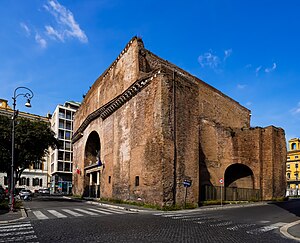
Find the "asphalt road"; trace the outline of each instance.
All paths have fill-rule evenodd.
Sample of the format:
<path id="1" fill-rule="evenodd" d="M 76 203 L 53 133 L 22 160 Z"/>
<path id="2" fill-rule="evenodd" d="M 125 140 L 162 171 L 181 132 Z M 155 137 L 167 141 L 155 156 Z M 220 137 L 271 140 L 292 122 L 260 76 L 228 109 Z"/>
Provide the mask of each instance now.
<path id="1" fill-rule="evenodd" d="M 24 224 L 15 230 L 23 228 L 29 232 L 26 236 L 28 241 L 43 242 L 273 242 L 294 242 L 282 236 L 278 229 L 285 224 L 299 219 L 300 213 L 300 200 L 291 201 L 284 203 L 262 205 L 249 207 L 210 209 L 201 209 L 170 212 L 151 211 L 145 212 L 134 212 L 84 203 L 85 202 L 68 200 L 57 198 L 47 198 L 45 197 L 41 200 L 35 198 L 30 202 L 26 202 L 24 206 L 28 208 L 28 218 L 24 221 L 17 224 Z"/>

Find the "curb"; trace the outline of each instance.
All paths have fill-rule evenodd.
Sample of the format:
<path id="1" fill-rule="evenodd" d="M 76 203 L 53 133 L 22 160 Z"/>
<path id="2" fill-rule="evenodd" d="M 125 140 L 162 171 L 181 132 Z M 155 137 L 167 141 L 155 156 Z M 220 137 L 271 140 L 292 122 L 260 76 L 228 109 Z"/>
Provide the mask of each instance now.
<path id="1" fill-rule="evenodd" d="M 27 218 L 27 214 L 25 209 L 23 208 L 19 209 L 21 210 L 21 215 L 23 215 L 19 218 L 10 220 L 0 221 L 0 224 L 10 223 L 19 221 L 24 219 Z"/>
<path id="2" fill-rule="evenodd" d="M 300 242 L 300 238 L 294 236 L 289 233 L 288 234 L 288 229 L 291 227 L 296 226 L 294 225 L 300 224 L 300 220 L 296 220 L 298 221 L 295 221 L 291 223 L 287 224 L 280 228 L 280 233 L 284 235 L 286 237 L 290 239 L 292 239 Z"/>

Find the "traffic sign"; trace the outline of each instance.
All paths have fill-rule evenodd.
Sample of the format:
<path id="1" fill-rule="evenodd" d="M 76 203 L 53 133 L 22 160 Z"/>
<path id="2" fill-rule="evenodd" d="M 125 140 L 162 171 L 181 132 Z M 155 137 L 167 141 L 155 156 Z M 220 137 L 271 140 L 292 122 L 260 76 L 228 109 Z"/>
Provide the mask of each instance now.
<path id="1" fill-rule="evenodd" d="M 220 184 L 223 184 L 224 182 L 223 178 L 220 178 L 219 181 Z"/>
<path id="2" fill-rule="evenodd" d="M 184 180 L 183 184 L 185 188 L 186 187 L 190 187 L 192 183 L 190 180 Z"/>

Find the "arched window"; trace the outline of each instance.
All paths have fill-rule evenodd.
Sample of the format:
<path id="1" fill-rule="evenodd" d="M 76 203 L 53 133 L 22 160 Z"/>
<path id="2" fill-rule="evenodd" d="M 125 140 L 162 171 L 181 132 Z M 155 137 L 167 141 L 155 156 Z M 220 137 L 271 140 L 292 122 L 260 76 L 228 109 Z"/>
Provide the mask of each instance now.
<path id="1" fill-rule="evenodd" d="M 296 143 L 292 143 L 291 145 L 291 149 L 294 150 L 296 150 Z"/>

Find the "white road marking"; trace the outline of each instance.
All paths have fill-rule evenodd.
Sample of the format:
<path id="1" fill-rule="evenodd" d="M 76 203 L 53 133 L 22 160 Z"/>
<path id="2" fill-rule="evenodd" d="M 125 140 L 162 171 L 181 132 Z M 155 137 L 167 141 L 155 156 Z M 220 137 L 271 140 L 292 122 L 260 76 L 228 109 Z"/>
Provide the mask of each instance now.
<path id="1" fill-rule="evenodd" d="M 63 209 L 61 210 L 73 216 L 78 217 L 83 216 L 83 215 L 68 209 Z"/>
<path id="2" fill-rule="evenodd" d="M 249 234 L 253 234 L 256 235 L 261 233 L 270 231 L 278 228 L 284 225 L 285 225 L 285 223 L 279 222 L 277 223 L 265 226 L 255 229 L 247 231 L 245 231 Z"/>
<path id="3" fill-rule="evenodd" d="M 67 216 L 61 213 L 56 211 L 57 210 L 47 210 L 47 211 L 58 218 L 66 218 Z"/>
<path id="4" fill-rule="evenodd" d="M 41 220 L 48 219 L 48 217 L 40 211 L 33 211 L 33 213 L 37 218 Z"/>
<path id="5" fill-rule="evenodd" d="M 83 209 L 77 208 L 75 208 L 74 210 L 85 213 L 85 214 L 92 215 L 99 215 L 97 214 Z"/>
<path id="6" fill-rule="evenodd" d="M 104 211 L 105 210 L 101 210 L 92 208 L 88 208 L 88 210 L 89 210 L 103 214 L 109 215 L 112 214 L 112 213 Z"/>

